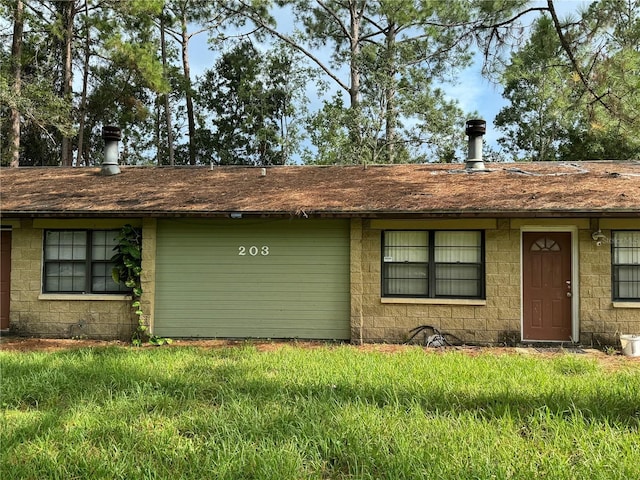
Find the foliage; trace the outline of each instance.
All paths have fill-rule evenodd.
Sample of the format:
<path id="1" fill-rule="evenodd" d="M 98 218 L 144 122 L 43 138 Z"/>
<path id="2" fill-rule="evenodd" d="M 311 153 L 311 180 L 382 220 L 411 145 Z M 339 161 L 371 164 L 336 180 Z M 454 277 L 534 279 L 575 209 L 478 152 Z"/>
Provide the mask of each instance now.
<path id="1" fill-rule="evenodd" d="M 450 141 L 435 142 L 434 138 L 441 134 L 437 127 L 461 115 L 455 101 L 446 97 L 434 85 L 439 82 L 447 83 L 450 75 L 467 65 L 470 59 L 468 51 L 471 39 L 466 28 L 472 11 L 469 2 L 423 2 L 378 0 L 373 2 L 364 2 L 359 0 L 318 2 L 292 0 L 279 2 L 282 7 L 290 11 L 300 29 L 289 35 L 279 30 L 249 7 L 250 2 L 239 2 L 245 6 L 244 14 L 259 27 L 307 56 L 345 98 L 331 97 L 310 121 L 311 141 L 317 151 L 316 163 L 396 163 L 400 162 L 449 159 L 452 155 Z M 319 48 L 330 51 L 330 58 L 326 61 L 315 55 Z M 461 117 L 450 126 L 462 124 Z M 449 143 L 443 149 L 439 148 L 441 143 Z M 330 116 L 338 114 L 338 120 Z"/>
<path id="2" fill-rule="evenodd" d="M 534 25 L 532 35 L 524 47 L 512 54 L 511 62 L 504 72 L 502 78 L 504 89 L 503 95 L 509 102 L 496 116 L 495 125 L 507 134 L 498 140 L 516 159 L 524 157 L 529 160 L 538 161 L 557 160 L 560 142 L 566 137 L 568 129 L 575 120 L 575 111 L 570 108 L 572 104 L 571 98 L 558 92 L 570 93 L 570 89 L 573 85 L 570 75 L 570 68 L 567 61 L 562 62 L 562 48 L 556 35 L 552 21 L 547 17 L 540 17 Z"/>
<path id="3" fill-rule="evenodd" d="M 509 103 L 496 118 L 503 133 L 502 144 L 512 159 L 565 160 L 638 157 L 640 153 L 640 34 L 640 0 L 595 0 L 572 17 L 558 18 L 553 1 L 501 0 L 412 1 L 408 0 L 231 0 L 223 3 L 200 0 L 156 0 L 134 1 L 95 0 L 58 2 L 35 0 L 25 2 L 21 58 L 12 58 L 11 41 L 0 42 L 0 115 L 20 119 L 20 165 L 70 165 L 75 150 L 77 166 L 99 164 L 102 148 L 101 125 L 118 124 L 123 130 L 122 161 L 129 164 L 163 163 L 218 163 L 281 164 L 293 161 L 300 152 L 304 161 L 316 163 L 380 163 L 452 161 L 463 155 L 462 120 L 468 116 L 449 91 L 462 69 L 471 63 L 474 42 L 485 55 L 485 73 L 499 76 Z M 198 59 L 198 68 L 209 69 L 204 77 L 191 78 L 189 49 L 195 35 L 208 34 L 211 56 Z M 15 0 L 0 0 L 0 28 L 8 39 L 12 24 L 19 25 Z M 0 126 L 0 163 L 7 164 L 11 131 L 5 120 Z M 21 90 L 15 94 L 12 69 L 21 66 Z M 160 23 L 164 24 L 168 42 L 160 42 Z M 530 30 L 525 21 L 539 16 Z M 315 111 L 304 119 L 311 101 Z"/>
<path id="4" fill-rule="evenodd" d="M 142 263 L 142 241 L 141 232 L 130 224 L 126 224 L 121 230 L 117 238 L 118 243 L 114 248 L 115 253 L 111 259 L 115 264 L 112 270 L 112 275 L 113 279 L 116 283 L 123 284 L 132 290 L 132 295 L 133 299 L 132 306 L 138 319 L 136 327 L 132 335 L 132 343 L 136 346 L 140 346 L 148 337 L 148 326 L 145 320 L 140 300 L 143 292 L 141 283 Z"/>
<path id="5" fill-rule="evenodd" d="M 199 88 L 199 101 L 212 112 L 210 139 L 211 143 L 211 157 L 217 164 L 226 165 L 240 164 L 249 165 L 277 165 L 287 163 L 291 148 L 289 141 L 293 131 L 288 120 L 294 115 L 292 101 L 296 93 L 293 76 L 296 74 L 291 57 L 285 52 L 274 51 L 264 56 L 250 41 L 244 41 L 222 56 L 213 69 L 206 71 Z"/>
<path id="6" fill-rule="evenodd" d="M 2 391 L 0 418 L 0 469 L 4 478 L 102 478 L 267 479 L 317 478 L 408 479 L 413 478 L 610 479 L 637 478 L 640 418 L 640 373 L 632 359 L 621 358 L 605 367 L 580 355 L 565 354 L 551 358 L 474 352 L 471 356 L 457 351 L 430 353 L 419 347 L 407 347 L 396 353 L 345 346 L 304 347 L 246 344 L 234 347 L 211 348 L 175 346 L 169 349 L 91 348 L 32 353 L 1 351 Z"/>
<path id="7" fill-rule="evenodd" d="M 593 3 L 576 19 L 569 18 L 562 22 L 552 15 L 541 16 L 535 23 L 532 34 L 526 44 L 513 53 L 509 64 L 503 72 L 504 96 L 511 102 L 500 111 L 495 122 L 506 134 L 500 141 L 516 159 L 523 157 L 534 160 L 560 160 L 631 159 L 640 155 L 640 140 L 637 133 L 640 128 L 640 101 L 637 94 L 640 80 L 640 3 L 636 1 L 601 0 Z"/>

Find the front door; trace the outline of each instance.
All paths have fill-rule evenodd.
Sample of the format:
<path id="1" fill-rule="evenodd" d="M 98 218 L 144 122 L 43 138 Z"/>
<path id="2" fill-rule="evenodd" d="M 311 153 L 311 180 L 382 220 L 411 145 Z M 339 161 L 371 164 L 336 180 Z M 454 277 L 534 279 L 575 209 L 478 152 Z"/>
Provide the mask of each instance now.
<path id="1" fill-rule="evenodd" d="M 523 232 L 523 340 L 540 341 L 570 341 L 572 333 L 572 298 L 571 232 Z"/>
<path id="2" fill-rule="evenodd" d="M 0 330 L 7 330 L 9 326 L 10 286 L 11 258 L 11 230 L 0 230 Z"/>

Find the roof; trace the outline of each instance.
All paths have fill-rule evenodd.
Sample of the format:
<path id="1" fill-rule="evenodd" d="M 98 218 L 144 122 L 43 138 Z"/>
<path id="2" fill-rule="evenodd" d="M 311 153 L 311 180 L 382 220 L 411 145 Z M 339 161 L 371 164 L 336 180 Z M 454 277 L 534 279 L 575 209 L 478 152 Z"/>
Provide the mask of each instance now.
<path id="1" fill-rule="evenodd" d="M 98 168 L 74 168 L 52 167 L 5 169 L 0 170 L 0 213 L 4 216 L 218 216 L 236 212 L 259 215 L 411 216 L 570 216 L 592 214 L 604 216 L 640 216 L 640 161 L 611 162 L 550 163 L 489 163 L 485 172 L 470 173 L 460 164 L 419 164 L 372 166 L 293 166 L 255 167 L 122 167 L 122 174 L 104 177 Z"/>

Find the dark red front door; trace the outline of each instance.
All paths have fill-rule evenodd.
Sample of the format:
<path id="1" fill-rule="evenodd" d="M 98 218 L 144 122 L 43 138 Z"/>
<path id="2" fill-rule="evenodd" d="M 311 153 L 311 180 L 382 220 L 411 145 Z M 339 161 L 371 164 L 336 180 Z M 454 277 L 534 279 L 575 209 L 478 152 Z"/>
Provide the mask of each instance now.
<path id="1" fill-rule="evenodd" d="M 5 330 L 9 328 L 10 287 L 11 259 L 11 230 L 0 230 L 0 329 Z"/>
<path id="2" fill-rule="evenodd" d="M 570 341 L 572 333 L 572 318 L 571 233 L 567 232 L 524 232 L 523 237 L 523 339 L 538 341 Z"/>

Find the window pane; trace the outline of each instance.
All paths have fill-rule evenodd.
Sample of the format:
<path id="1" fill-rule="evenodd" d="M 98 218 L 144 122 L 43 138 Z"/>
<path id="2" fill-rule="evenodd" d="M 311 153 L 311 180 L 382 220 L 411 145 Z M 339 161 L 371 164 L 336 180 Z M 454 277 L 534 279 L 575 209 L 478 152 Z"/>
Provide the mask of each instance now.
<path id="1" fill-rule="evenodd" d="M 612 233 L 613 241 L 612 262 L 614 276 L 613 295 L 614 299 L 625 300 L 640 300 L 640 231 L 617 231 Z"/>
<path id="2" fill-rule="evenodd" d="M 46 263 L 45 266 L 45 274 L 44 272 L 45 280 L 45 291 L 60 291 L 59 284 L 60 265 L 57 263 Z"/>
<path id="3" fill-rule="evenodd" d="M 92 291 L 97 292 L 130 292 L 131 289 L 122 284 L 119 284 L 113 281 L 112 274 L 112 270 L 115 264 L 111 262 L 103 262 L 99 263 L 94 263 L 92 267 L 93 272 L 92 279 Z"/>
<path id="4" fill-rule="evenodd" d="M 48 262 L 45 266 L 45 291 L 52 292 L 81 292 L 85 291 L 86 267 L 84 263 L 56 262 Z"/>
<path id="5" fill-rule="evenodd" d="M 45 260 L 55 260 L 59 259 L 58 254 L 58 246 L 56 245 L 47 245 L 45 248 Z"/>
<path id="6" fill-rule="evenodd" d="M 105 278 L 103 277 L 95 277 L 95 275 L 92 279 L 92 291 L 97 292 L 103 292 L 107 291 Z"/>
<path id="7" fill-rule="evenodd" d="M 384 262 L 428 262 L 428 232 L 424 231 L 386 231 L 385 237 Z"/>
<path id="8" fill-rule="evenodd" d="M 453 263 L 457 262 L 464 263 L 481 263 L 481 232 L 471 231 L 440 231 L 435 233 L 435 262 L 444 262 Z"/>
<path id="9" fill-rule="evenodd" d="M 385 281 L 384 290 L 387 295 L 408 295 L 425 296 L 428 292 L 428 269 L 427 265 L 406 264 L 387 264 L 385 270 Z"/>
<path id="10" fill-rule="evenodd" d="M 640 232 L 624 231 L 614 232 L 614 264 L 627 264 L 640 265 Z"/>
<path id="11" fill-rule="evenodd" d="M 481 269 L 479 265 L 449 264 L 440 264 L 436 266 L 436 296 L 478 297 L 481 293 L 481 278 L 480 280 Z"/>
<path id="12" fill-rule="evenodd" d="M 86 257 L 86 232 L 64 231 L 59 232 L 53 231 L 48 231 L 45 238 L 45 259 L 50 260 L 84 260 Z"/>
<path id="13" fill-rule="evenodd" d="M 118 231 L 94 231 L 92 238 L 92 260 L 107 260 L 111 259 L 115 252 L 112 250 L 116 246 Z"/>
<path id="14" fill-rule="evenodd" d="M 640 266 L 619 266 L 615 268 L 615 274 L 614 297 L 618 299 L 626 299 L 633 300 L 640 299 Z"/>
<path id="15" fill-rule="evenodd" d="M 45 259 L 48 260 L 48 259 L 55 260 L 59 259 L 58 252 L 58 248 L 60 235 L 59 232 L 53 231 L 47 231 L 45 238 Z"/>

